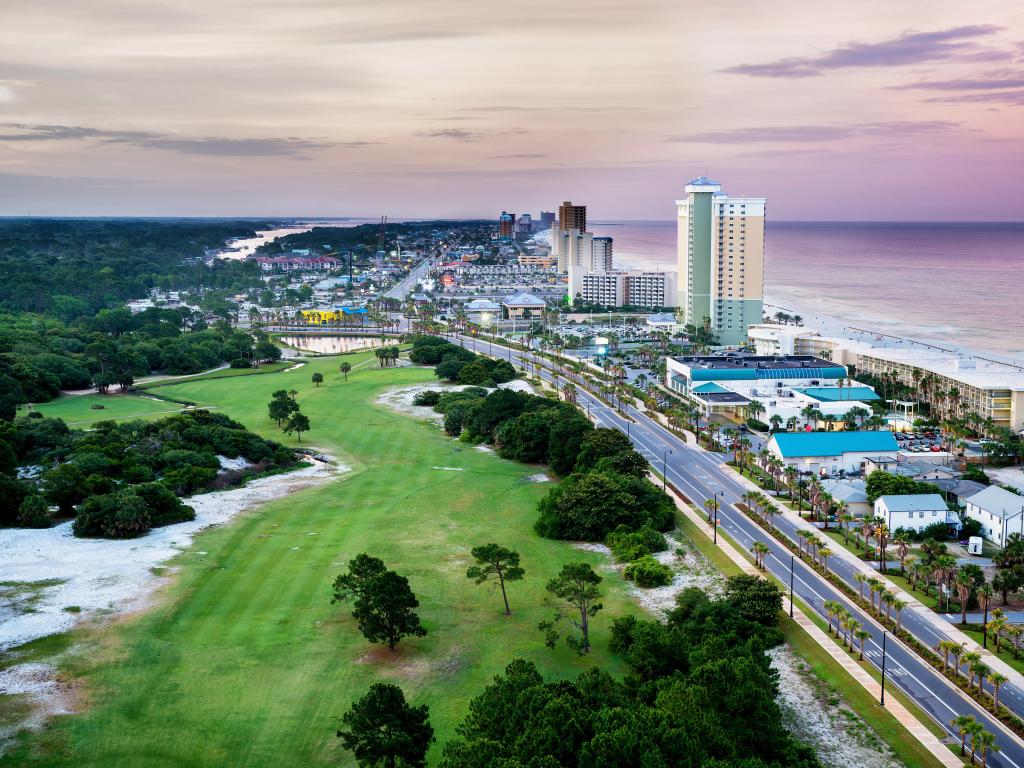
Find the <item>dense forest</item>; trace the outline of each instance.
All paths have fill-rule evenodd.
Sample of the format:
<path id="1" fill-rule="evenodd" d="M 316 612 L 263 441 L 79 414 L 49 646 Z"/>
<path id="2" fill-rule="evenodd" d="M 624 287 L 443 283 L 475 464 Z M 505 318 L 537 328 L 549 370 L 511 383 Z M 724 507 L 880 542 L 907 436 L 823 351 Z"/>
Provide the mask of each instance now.
<path id="1" fill-rule="evenodd" d="M 13 419 L 18 404 L 50 400 L 60 389 L 130 387 L 136 377 L 160 370 L 173 375 L 192 373 L 226 363 L 245 365 L 278 355 L 272 344 L 232 330 L 225 322 L 210 328 L 192 310 L 153 308 L 134 315 L 123 305 L 127 300 L 145 296 L 151 288 L 234 292 L 253 291 L 262 284 L 260 271 L 255 264 L 229 260 L 205 261 L 206 249 L 220 248 L 229 237 L 252 236 L 256 227 L 268 226 L 260 222 L 205 220 L 62 220 L 0 219 L 0 419 Z"/>

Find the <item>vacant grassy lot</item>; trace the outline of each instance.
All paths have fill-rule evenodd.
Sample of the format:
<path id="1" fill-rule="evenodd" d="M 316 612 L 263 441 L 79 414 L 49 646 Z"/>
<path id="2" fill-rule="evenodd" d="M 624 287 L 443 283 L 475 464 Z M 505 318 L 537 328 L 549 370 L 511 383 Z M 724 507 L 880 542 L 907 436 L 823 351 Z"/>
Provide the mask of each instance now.
<path id="1" fill-rule="evenodd" d="M 551 612 L 544 604 L 544 584 L 567 561 L 584 560 L 598 566 L 603 559 L 533 535 L 536 502 L 547 486 L 527 481 L 538 468 L 515 464 L 445 437 L 440 431 L 374 405 L 375 396 L 390 386 L 433 380 L 430 370 L 406 368 L 380 370 L 371 353 L 343 358 L 357 367 L 345 384 L 337 370 L 339 358 L 322 358 L 292 372 L 195 381 L 161 388 L 162 393 L 214 406 L 262 434 L 291 443 L 267 417 L 266 404 L 273 389 L 294 389 L 313 426 L 301 441 L 334 453 L 354 471 L 339 481 L 284 498 L 231 525 L 205 533 L 176 561 L 181 573 L 149 612 L 116 628 L 80 634 L 86 650 L 68 662 L 69 671 L 83 678 L 83 713 L 57 720 L 51 729 L 29 739 L 0 765 L 121 766 L 212 766 L 353 765 L 349 755 L 337 751 L 334 735 L 340 714 L 375 680 L 395 680 L 414 703 L 428 703 L 439 742 L 431 754 L 434 761 L 474 695 L 515 656 L 531 657 L 547 675 L 572 676 L 595 662 L 618 674 L 624 671 L 607 647 L 610 620 L 632 608 L 618 575 L 607 573 L 605 609 L 596 619 L 592 657 L 580 658 L 566 648 L 546 649 L 535 624 Z M 330 605 L 331 583 L 348 559 L 363 551 L 379 556 L 408 578 L 419 599 L 427 637 L 403 641 L 395 655 L 362 639 L 347 607 Z M 503 618 L 499 595 L 464 578 L 470 547 L 492 541 L 520 550 L 527 578 L 509 587 L 514 617 Z M 314 371 L 323 372 L 327 381 L 317 389 L 309 380 Z"/>

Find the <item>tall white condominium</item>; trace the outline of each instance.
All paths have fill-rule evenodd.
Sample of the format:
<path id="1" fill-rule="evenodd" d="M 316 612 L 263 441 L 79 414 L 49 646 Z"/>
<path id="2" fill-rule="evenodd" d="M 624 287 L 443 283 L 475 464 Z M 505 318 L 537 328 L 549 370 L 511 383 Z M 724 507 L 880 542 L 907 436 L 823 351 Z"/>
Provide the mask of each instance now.
<path id="1" fill-rule="evenodd" d="M 679 306 L 683 322 L 700 327 L 706 324 L 714 331 L 722 344 L 742 344 L 747 340 L 747 326 L 762 322 L 763 288 L 765 198 L 731 198 L 722 191 L 719 182 L 700 176 L 685 186 L 686 198 L 676 201 L 678 208 L 678 246 Z"/>
<path id="2" fill-rule="evenodd" d="M 568 277 L 568 293 L 570 304 L 581 294 L 583 275 L 592 272 L 593 252 L 593 235 L 589 232 L 570 229 L 561 231 L 553 230 L 553 236 L 556 237 L 559 271 L 567 273 Z"/>
<path id="3" fill-rule="evenodd" d="M 592 271 L 603 272 L 611 271 L 613 268 L 613 238 L 608 236 L 594 236 L 592 242 L 593 253 L 592 266 Z"/>

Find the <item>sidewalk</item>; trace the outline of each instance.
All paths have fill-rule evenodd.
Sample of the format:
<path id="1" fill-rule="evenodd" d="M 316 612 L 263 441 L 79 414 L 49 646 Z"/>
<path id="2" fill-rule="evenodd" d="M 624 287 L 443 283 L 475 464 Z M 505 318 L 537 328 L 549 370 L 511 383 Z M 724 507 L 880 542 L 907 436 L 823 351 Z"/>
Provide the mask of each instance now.
<path id="1" fill-rule="evenodd" d="M 932 626 L 935 631 L 951 640 L 961 644 L 968 650 L 980 653 L 986 665 L 1007 677 L 1010 683 L 1024 690 L 1024 675 L 1015 669 L 950 623 L 944 616 L 933 611 L 922 603 L 915 597 L 887 579 L 883 574 L 842 546 L 838 545 L 833 547 L 833 557 L 839 557 L 860 571 L 883 582 L 886 588 L 895 594 L 897 598 L 907 603 L 907 608 Z M 800 517 L 795 511 L 768 495 L 773 504 L 800 528 L 821 533 L 821 529 Z M 723 471 L 728 471 L 743 484 L 751 490 L 764 491 L 760 487 L 728 466 L 723 464 Z"/>
<path id="2" fill-rule="evenodd" d="M 856 660 L 836 643 L 800 609 L 794 612 L 794 621 L 821 647 L 858 683 L 876 700 L 880 698 L 881 686 Z M 938 763 L 949 768 L 962 768 L 964 764 L 952 751 L 893 696 L 888 696 L 885 707 L 899 723 L 931 753 Z M 746 573 L 754 575 L 764 575 L 723 536 L 719 536 L 717 546 Z M 668 489 L 669 494 L 683 513 L 709 537 L 713 536 L 712 527 L 673 491 Z"/>

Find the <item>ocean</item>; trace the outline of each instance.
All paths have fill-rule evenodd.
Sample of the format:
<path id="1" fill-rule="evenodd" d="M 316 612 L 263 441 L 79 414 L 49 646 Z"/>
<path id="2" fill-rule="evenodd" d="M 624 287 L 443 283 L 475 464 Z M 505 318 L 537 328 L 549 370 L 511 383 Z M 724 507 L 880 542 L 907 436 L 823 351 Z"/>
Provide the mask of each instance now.
<path id="1" fill-rule="evenodd" d="M 982 353 L 992 353 L 1024 364 L 1024 223 L 805 223 L 769 221 L 766 225 L 765 303 L 803 316 L 805 326 L 843 326 L 926 341 Z M 614 237 L 615 265 L 656 269 L 676 268 L 676 222 L 605 221 L 589 223 L 594 234 Z"/>

